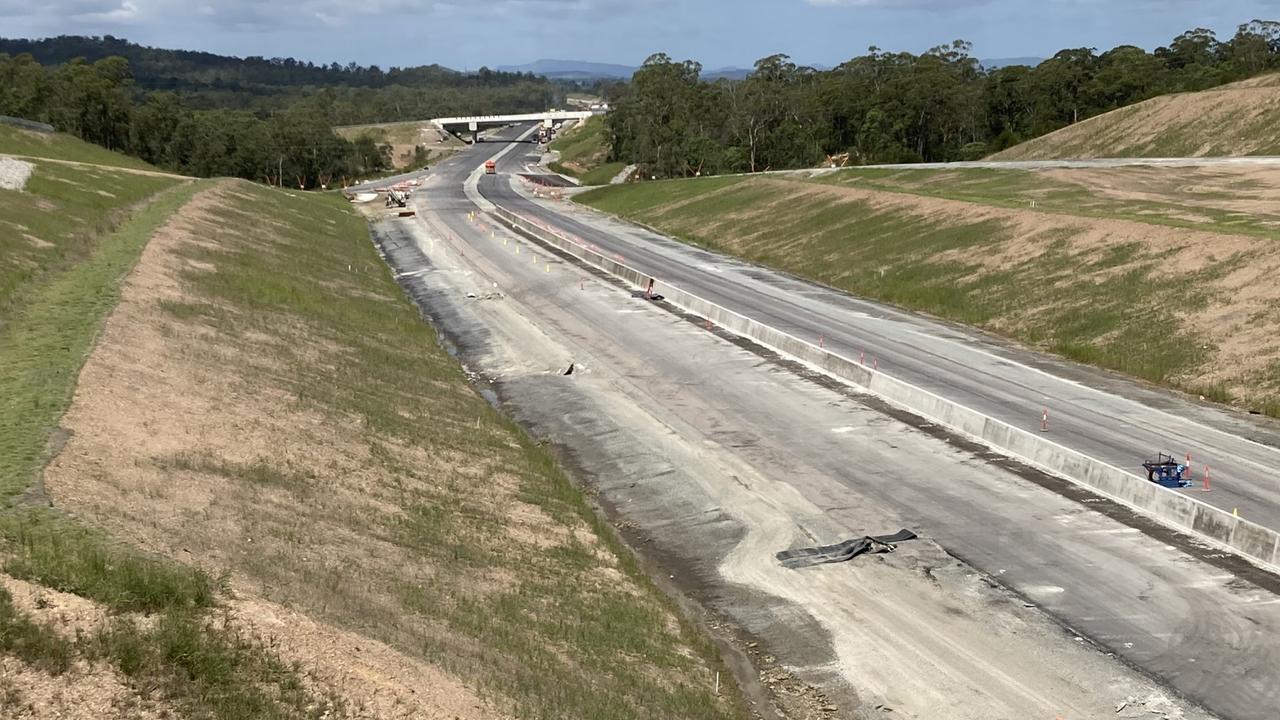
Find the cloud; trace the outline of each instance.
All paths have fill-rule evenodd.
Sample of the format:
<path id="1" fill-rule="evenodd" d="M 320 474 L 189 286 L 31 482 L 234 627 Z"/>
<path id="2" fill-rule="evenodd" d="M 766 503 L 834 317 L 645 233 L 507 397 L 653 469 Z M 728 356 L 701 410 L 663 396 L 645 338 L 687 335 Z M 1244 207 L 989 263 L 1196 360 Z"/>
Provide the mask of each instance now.
<path id="1" fill-rule="evenodd" d="M 139 16 L 139 10 L 136 4 L 129 0 L 124 0 L 113 7 L 98 9 L 71 15 L 73 21 L 114 24 L 128 24 Z"/>
<path id="2" fill-rule="evenodd" d="M 57 33 L 72 32 L 95 34 L 100 27 L 131 26 L 164 27 L 180 17 L 194 20 L 201 27 L 189 29 L 264 32 L 276 30 L 331 29 L 357 24 L 411 23 L 427 14 L 468 19 L 478 15 L 515 20 L 524 19 L 612 17 L 649 10 L 670 0 L 482 0 L 478 3 L 461 0 L 291 0 L 287 2 L 263 2 L 259 0 L 204 0 L 193 7 L 189 0 L 49 0 L 42 2 L 27 0 L 0 0 L 0 18 L 15 20 L 18 25 Z"/>

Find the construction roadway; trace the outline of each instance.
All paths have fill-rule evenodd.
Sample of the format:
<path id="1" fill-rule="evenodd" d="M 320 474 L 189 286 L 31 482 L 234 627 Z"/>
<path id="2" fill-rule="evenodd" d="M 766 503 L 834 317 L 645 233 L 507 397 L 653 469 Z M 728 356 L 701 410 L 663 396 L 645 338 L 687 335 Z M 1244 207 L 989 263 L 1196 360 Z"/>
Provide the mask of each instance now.
<path id="1" fill-rule="evenodd" d="M 477 167 L 503 146 L 491 140 L 433 167 L 413 202 L 421 217 L 385 222 L 378 233 L 407 288 L 525 425 L 556 443 L 601 492 L 601 501 L 638 534 L 685 592 L 747 631 L 799 677 L 865 709 L 891 702 L 922 717 L 943 709 L 954 717 L 1093 717 L 1105 706 L 1135 705 L 1128 696 L 1150 676 L 1185 700 L 1184 717 L 1198 717 L 1195 704 L 1230 720 L 1272 720 L 1280 703 L 1280 583 L 1274 575 L 1229 558 L 1037 471 L 1006 460 L 752 345 L 701 326 L 509 233 L 479 212 L 463 186 Z M 499 159 L 499 174 L 479 178 L 482 198 L 551 225 L 639 268 L 733 310 L 878 364 L 882 370 L 1013 424 L 1038 430 L 1046 406 L 1053 439 L 1115 465 L 1134 467 L 1157 450 L 1213 465 L 1214 489 L 1200 498 L 1280 527 L 1280 489 L 1268 470 L 1280 462 L 1265 424 L 1004 344 L 974 332 L 910 315 L 688 246 L 565 203 L 534 199 L 512 183 L 537 146 L 520 144 Z M 917 550 L 907 543 L 890 558 L 796 571 L 777 568 L 775 551 L 892 531 L 908 527 L 924 539 Z M 910 577 L 893 572 L 911 565 L 950 596 L 954 612 L 931 624 L 928 607 L 895 615 L 858 583 L 878 573 L 909 588 Z M 909 647 L 915 670 L 859 662 L 858 654 L 897 643 Z M 1003 608 L 997 594 L 968 609 L 960 599 L 984 592 L 973 577 L 1015 594 Z M 1045 655 L 1005 632 L 1013 618 L 1035 627 Z M 503 295 L 498 302 L 466 298 L 466 289 Z M 556 373 L 571 361 L 581 370 L 569 378 Z M 507 140 L 528 131 L 518 126 L 498 135 Z M 897 594 L 897 602 L 912 603 L 918 592 Z M 1055 666 L 1037 676 L 1035 660 Z M 886 617 L 906 626 L 891 632 Z"/>

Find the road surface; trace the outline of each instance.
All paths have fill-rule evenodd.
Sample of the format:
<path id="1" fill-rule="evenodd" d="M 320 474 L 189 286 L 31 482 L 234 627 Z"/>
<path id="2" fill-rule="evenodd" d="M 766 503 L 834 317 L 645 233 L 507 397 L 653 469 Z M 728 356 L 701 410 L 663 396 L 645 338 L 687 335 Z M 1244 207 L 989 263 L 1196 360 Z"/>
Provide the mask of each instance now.
<path id="1" fill-rule="evenodd" d="M 498 146 L 474 147 L 437 166 L 414 201 L 427 225 L 398 238 L 405 255 L 390 258 L 417 299 L 429 306 L 469 360 L 491 374 L 523 423 L 561 444 L 627 522 L 635 522 L 665 561 L 688 572 L 694 595 L 762 639 L 772 652 L 815 684 L 837 674 L 860 692 L 932 697 L 927 683 L 992 704 L 991 717 L 1038 717 L 1062 701 L 1062 717 L 1098 716 L 1090 702 L 1115 702 L 1114 687 L 1079 688 L 1098 678 L 1053 651 L 1034 662 L 1005 631 L 1017 608 L 989 616 L 961 605 L 951 619 L 930 624 L 928 607 L 895 616 L 858 584 L 878 566 L 867 564 L 808 576 L 777 574 L 769 554 L 792 543 L 825 542 L 908 527 L 981 573 L 1047 613 L 1080 642 L 1092 641 L 1226 719 L 1271 720 L 1280 704 L 1280 604 L 1275 576 L 1215 554 L 1054 479 L 1011 464 L 854 392 L 827 384 L 765 351 L 718 336 L 547 255 L 469 217 L 473 207 L 463 182 Z M 923 320 L 601 220 L 562 205 L 547 206 L 522 197 L 503 174 L 481 178 L 482 195 L 624 255 L 628 263 L 797 334 L 825 332 L 828 345 L 877 354 L 882 368 L 941 392 L 955 393 L 994 413 L 1016 408 L 1023 424 L 1038 424 L 1043 398 L 1050 398 L 1055 440 L 1077 439 L 1098 454 L 1155 452 L 1163 433 L 1185 434 L 1261 457 L 1272 451 L 1208 426 L 1247 422 L 1192 405 L 1194 421 L 1178 419 L 1180 401 L 1045 358 L 1021 353 L 960 329 Z M 490 318 L 482 301 L 459 301 L 458 284 L 488 288 L 491 281 L 521 311 L 519 323 Z M 928 565 L 911 576 L 940 577 L 935 557 L 906 547 L 893 557 Z M 1021 677 L 1018 665 L 1046 661 L 1074 680 Z M 858 658 L 878 645 L 897 676 L 886 677 Z M 519 171 L 528 159 L 523 145 L 501 159 L 500 170 Z M 559 374 L 570 361 L 578 361 L 580 383 L 571 385 Z M 1116 419 L 1157 418 L 1159 429 L 1136 428 Z M 989 630 L 997 644 L 962 630 L 968 622 Z M 904 651 L 921 664 L 910 672 L 900 665 Z M 909 604 L 910 592 L 877 591 Z M 548 342 L 564 352 L 546 360 Z M 888 584 L 910 587 L 901 574 Z M 970 587 L 952 598 L 981 592 Z M 1051 646 L 1055 633 L 1040 629 Z"/>
<path id="2" fill-rule="evenodd" d="M 1023 351 L 975 331 L 917 316 L 687 245 L 572 204 L 534 200 L 513 189 L 505 177 L 486 177 L 480 184 L 481 195 L 496 204 L 533 217 L 612 256 L 621 256 L 629 266 L 794 336 L 808 339 L 852 359 L 862 356 L 888 374 L 1014 426 L 1039 432 L 1047 409 L 1049 439 L 1115 466 L 1143 475 L 1142 462 L 1163 453 L 1193 460 L 1195 487 L 1179 491 L 1273 529 L 1280 529 L 1280 433 L 1277 423 L 1201 404 L 1045 355 Z M 1211 468 L 1210 492 L 1203 492 L 1204 467 Z"/>

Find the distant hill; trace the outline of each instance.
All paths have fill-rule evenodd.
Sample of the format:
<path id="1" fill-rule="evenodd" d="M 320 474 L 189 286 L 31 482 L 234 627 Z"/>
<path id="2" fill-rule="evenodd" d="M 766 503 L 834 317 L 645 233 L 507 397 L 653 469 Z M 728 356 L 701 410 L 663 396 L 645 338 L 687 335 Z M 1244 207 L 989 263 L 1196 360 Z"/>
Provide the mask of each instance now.
<path id="1" fill-rule="evenodd" d="M 554 80 L 588 81 L 593 80 L 628 80 L 639 67 L 625 65 L 571 60 L 541 59 L 533 62 L 517 65 L 503 65 L 496 68 L 499 72 L 532 74 Z M 753 69 L 734 66 L 727 66 L 703 71 L 702 78 L 706 80 L 728 79 L 733 80 L 743 80 L 751 73 Z M 1044 58 L 1032 57 L 1015 57 L 979 60 L 983 67 L 990 70 L 1017 65 L 1035 66 L 1042 62 Z M 819 70 L 829 70 L 830 66 L 816 64 L 809 66 Z"/>
<path id="2" fill-rule="evenodd" d="M 629 80 L 638 67 L 625 65 L 569 60 L 543 59 L 520 65 L 498 66 L 499 72 L 532 74 L 554 80 L 588 81 L 593 80 Z M 744 79 L 752 69 L 729 66 L 711 70 L 704 70 L 702 78 L 712 80 L 724 78 L 736 80 Z"/>
<path id="3" fill-rule="evenodd" d="M 632 66 L 571 60 L 542 59 L 521 65 L 498 66 L 497 71 L 513 73 L 530 73 L 552 79 L 583 80 L 606 79 L 629 79 L 637 68 Z"/>
<path id="4" fill-rule="evenodd" d="M 202 90 L 261 92 L 263 88 L 314 86 L 385 87 L 395 85 L 413 87 L 436 86 L 468 86 L 478 84 L 475 76 L 438 65 L 383 69 L 378 67 L 336 63 L 318 64 L 288 58 L 242 57 L 220 55 L 209 52 L 152 48 L 108 35 L 101 37 L 67 36 L 39 39 L 0 39 L 0 53 L 11 55 L 30 54 L 42 65 L 59 65 L 81 57 L 91 62 L 114 56 L 127 58 L 135 83 L 141 88 L 151 90 L 196 91 Z M 482 81 L 489 86 L 529 81 L 529 75 L 490 72 Z"/>
<path id="5" fill-rule="evenodd" d="M 1036 57 L 1014 57 L 1010 58 L 1001 58 L 983 59 L 979 60 L 980 64 L 988 70 L 996 70 L 1004 67 L 1017 66 L 1023 66 L 1034 67 L 1043 62 L 1044 58 Z"/>
<path id="6" fill-rule="evenodd" d="M 713 80 L 719 79 L 740 80 L 745 79 L 752 71 L 751 69 L 735 67 L 725 67 L 717 69 L 703 72 L 702 79 Z"/>
<path id="7" fill-rule="evenodd" d="M 1269 74 L 1203 91 L 1165 95 L 1109 112 L 1020 144 L 992 156 L 992 160 L 1077 159 L 1107 157 L 1194 157 L 1280 155 L 1280 135 L 1276 131 L 1280 110 L 1280 74 Z"/>

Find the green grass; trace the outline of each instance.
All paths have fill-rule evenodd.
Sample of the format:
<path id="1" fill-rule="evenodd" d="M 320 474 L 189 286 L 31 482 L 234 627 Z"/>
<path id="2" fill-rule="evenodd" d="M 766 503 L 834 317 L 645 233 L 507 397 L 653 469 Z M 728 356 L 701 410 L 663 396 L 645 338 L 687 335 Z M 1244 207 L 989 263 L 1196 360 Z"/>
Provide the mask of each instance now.
<path id="1" fill-rule="evenodd" d="M 608 150 L 605 122 L 601 116 L 593 116 L 555 140 L 549 145 L 549 149 L 560 152 L 559 160 L 549 165 L 555 171 L 579 179 L 583 185 L 604 185 L 625 168 L 625 162 L 607 162 Z"/>
<path id="2" fill-rule="evenodd" d="M 1021 238 L 1022 243 L 1043 248 L 1038 256 L 998 268 L 984 267 L 979 261 L 985 249 L 1012 237 L 1010 228 L 995 220 L 940 220 L 897 207 L 882 208 L 862 200 L 804 192 L 805 184 L 784 181 L 750 182 L 741 178 L 659 182 L 597 189 L 578 196 L 576 201 L 654 226 L 689 242 L 731 253 L 863 296 L 989 329 L 1073 359 L 1124 372 L 1150 381 L 1177 384 L 1201 366 L 1212 353 L 1181 329 L 1179 317 L 1204 307 L 1210 298 L 1205 286 L 1232 269 L 1230 262 L 1167 283 L 1161 256 L 1143 251 L 1135 244 L 1112 247 L 1103 253 L 1084 253 L 1071 249 L 1069 225 Z M 979 174 L 969 192 L 992 195 L 1010 191 L 1009 176 Z M 887 183 L 901 174 L 886 171 L 868 174 L 871 182 Z"/>
<path id="3" fill-rule="evenodd" d="M 198 189 L 198 184 L 170 188 L 111 232 L 111 220 L 79 218 L 80 227 L 102 228 L 110 234 L 75 237 L 73 249 L 47 263 L 40 275 L 12 285 L 23 289 L 22 297 L 9 302 L 0 324 L 0 503 L 7 503 L 28 488 L 43 465 L 47 439 L 70 402 L 77 375 L 106 316 L 117 301 L 120 283 L 132 268 L 151 234 Z M 22 214 L 19 221 L 38 222 L 35 218 Z M 49 223 L 51 227 L 65 222 L 61 219 Z"/>
<path id="4" fill-rule="evenodd" d="M 338 198 L 270 191 L 241 183 L 237 190 L 253 198 L 210 210 L 221 240 L 219 249 L 189 247 L 183 254 L 217 269 L 185 274 L 191 300 L 166 309 L 173 323 L 199 323 L 218 332 L 222 347 L 239 347 L 246 360 L 236 371 L 247 392 L 283 390 L 293 400 L 281 411 L 316 413 L 347 429 L 343 438 L 367 448 L 363 467 L 385 479 L 367 483 L 358 497 L 338 494 L 331 483 L 350 484 L 323 464 L 313 474 L 276 458 L 234 463 L 198 454 L 175 462 L 236 481 L 227 494 L 244 499 L 240 521 L 257 537 L 256 556 L 235 570 L 274 590 L 271 599 L 368 635 L 440 665 L 516 716 L 531 718 L 736 717 L 739 708 L 711 691 L 715 652 L 707 640 L 673 619 L 674 612 L 546 452 L 472 390 L 464 374 L 403 294 L 369 241 L 366 223 Z M 508 537 L 509 512 L 517 501 L 537 508 L 567 541 L 546 551 Z M 374 538 L 408 559 L 384 572 L 357 546 L 333 544 L 332 537 Z M 280 515 L 272 514 L 272 491 L 292 492 L 298 481 L 328 487 Z M 412 458 L 452 458 L 448 470 Z M 600 572 L 612 566 L 618 573 L 602 585 Z"/>
<path id="5" fill-rule="evenodd" d="M 2 566 L 5 573 L 62 592 L 75 594 L 95 601 L 115 611 L 152 613 L 170 609 L 204 608 L 213 605 L 215 598 L 216 585 L 200 571 L 165 560 L 149 557 L 108 538 L 100 531 L 83 526 L 52 511 L 41 509 L 15 509 L 0 515 L 0 541 L 7 557 Z"/>
<path id="6" fill-rule="evenodd" d="M 103 605 L 112 615 L 106 623 L 68 641 L 58 629 L 32 621 L 15 607 L 10 596 L 0 588 L 0 650 L 50 674 L 64 674 L 76 659 L 111 663 L 143 694 L 157 694 L 183 710 L 184 717 L 235 720 L 241 718 L 304 719 L 325 717 L 344 708 L 340 699 L 315 694 L 303 684 L 301 668 L 282 662 L 256 638 L 250 637 L 210 612 L 217 602 L 217 585 L 201 571 L 166 560 L 146 556 L 49 509 L 11 509 L 0 515 L 0 541 L 5 573 L 57 591 L 79 595 Z M 138 613 L 151 616 L 146 622 L 139 621 Z"/>
<path id="7" fill-rule="evenodd" d="M 260 639 L 243 635 L 228 620 L 211 618 L 201 613 L 167 612 L 151 623 L 141 623 L 132 618 L 114 618 L 94 639 L 93 653 L 113 664 L 131 682 L 167 698 L 181 709 L 184 717 L 214 720 L 239 720 L 245 718 L 268 720 L 307 720 L 345 716 L 345 705 L 339 698 L 314 693 L 305 685 L 302 667 L 284 662 L 265 650 Z"/>
<path id="8" fill-rule="evenodd" d="M 50 276 L 80 263 L 96 249 L 101 239 L 116 230 L 129 216 L 131 207 L 178 183 L 175 179 L 134 174 L 105 168 L 84 168 L 34 161 L 35 168 L 23 191 L 0 190 L 0 324 L 17 311 L 33 286 Z"/>
<path id="9" fill-rule="evenodd" d="M 5 251 L 0 260 L 0 441 L 0 570 L 52 590 L 85 596 L 120 616 L 94 634 L 67 640 L 57 628 L 33 621 L 16 608 L 9 593 L 0 591 L 0 651 L 49 674 L 65 674 L 76 659 L 111 662 L 127 675 L 139 692 L 159 694 L 194 718 L 310 718 L 338 705 L 305 689 L 298 669 L 282 664 L 257 641 L 210 622 L 206 612 L 216 604 L 219 584 L 198 570 L 140 553 L 52 509 L 14 506 L 14 500 L 34 482 L 43 465 L 50 436 L 70 402 L 79 372 L 107 315 L 116 303 L 121 283 L 155 230 L 204 184 L 176 185 L 175 180 L 127 174 L 100 168 L 74 168 L 40 162 L 24 193 L 0 191 L 0 216 L 12 227 L 0 239 Z M 0 704 L 19 704 L 22 689 L 6 687 Z M 131 618 L 138 613 L 155 615 L 154 622 L 140 623 Z M 39 245 L 20 235 L 15 242 L 14 231 L 39 238 Z"/>
<path id="10" fill-rule="evenodd" d="M 0 123 L 0 154 L 16 155 L 93 164 L 103 166 L 142 170 L 159 171 L 155 167 L 139 159 L 92 144 L 63 133 L 48 134 L 22 130 Z"/>
<path id="11" fill-rule="evenodd" d="M 55 676 L 63 674 L 71 667 L 76 655 L 76 647 L 52 628 L 33 621 L 15 607 L 12 597 L 5 588 L 0 587 L 0 652 L 18 658 L 28 665 Z M 5 707 L 0 702 L 0 710 Z"/>

